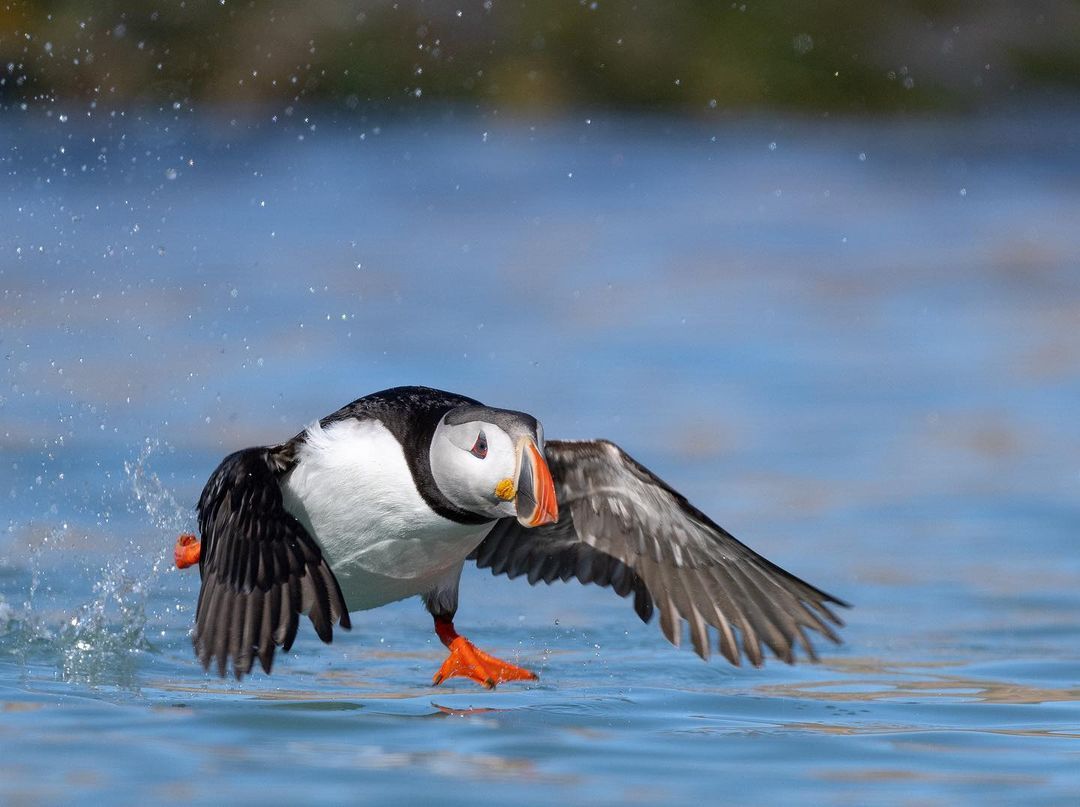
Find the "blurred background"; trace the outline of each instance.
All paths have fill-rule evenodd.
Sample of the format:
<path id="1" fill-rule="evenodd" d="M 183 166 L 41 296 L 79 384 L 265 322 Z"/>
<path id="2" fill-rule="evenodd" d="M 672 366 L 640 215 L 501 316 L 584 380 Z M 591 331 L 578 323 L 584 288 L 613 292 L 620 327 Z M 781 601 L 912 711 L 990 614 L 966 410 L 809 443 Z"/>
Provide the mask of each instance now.
<path id="1" fill-rule="evenodd" d="M 0 479 L 4 524 L 0 546 L 0 802 L 88 801 L 115 794 L 189 803 L 245 802 L 268 787 L 287 800 L 496 800 L 701 803 L 735 782 L 748 799 L 838 804 L 996 802 L 1059 804 L 1076 796 L 1080 684 L 1080 507 L 1080 6 L 1073 2 L 721 3 L 599 2 L 110 2 L 0 3 Z M 465 685 L 426 687 L 445 653 L 416 602 L 356 615 L 353 632 L 324 647 L 307 631 L 269 677 L 221 682 L 197 668 L 188 641 L 199 578 L 170 568 L 175 534 L 194 528 L 193 502 L 219 459 L 239 447 L 277 442 L 360 395 L 398 384 L 431 384 L 539 416 L 549 437 L 610 437 L 769 559 L 854 604 L 842 647 L 822 646 L 822 664 L 738 670 L 673 649 L 612 593 L 572 584 L 536 589 L 467 568 L 458 625 L 483 647 L 541 671 L 541 684 L 484 693 Z"/>
<path id="2" fill-rule="evenodd" d="M 811 114 L 980 110 L 989 105 L 1075 90 L 1080 82 L 1080 9 L 1066 0 L 1023 3 L 958 0 L 848 3 L 598 2 L 564 0 L 453 2 L 227 2 L 101 2 L 9 3 L 0 18 L 0 55 L 7 64 L 1 92 L 6 103 L 80 101 L 107 107 L 169 103 L 239 105 L 289 104 L 305 100 L 354 111 L 375 106 L 415 110 L 420 102 L 451 101 L 469 108 L 556 114 L 588 105 L 702 115 L 717 111 L 776 108 Z"/>

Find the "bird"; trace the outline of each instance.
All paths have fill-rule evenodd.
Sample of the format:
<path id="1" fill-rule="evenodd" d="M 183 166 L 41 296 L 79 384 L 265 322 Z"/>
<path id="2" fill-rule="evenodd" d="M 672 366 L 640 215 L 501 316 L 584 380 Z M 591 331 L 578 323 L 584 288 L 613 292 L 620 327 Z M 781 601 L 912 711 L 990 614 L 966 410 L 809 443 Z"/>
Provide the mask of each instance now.
<path id="1" fill-rule="evenodd" d="M 532 584 L 574 580 L 612 589 L 647 623 L 658 610 L 661 633 L 678 648 L 686 632 L 696 654 L 707 661 L 714 646 L 730 664 L 763 665 L 766 648 L 785 663 L 794 663 L 797 646 L 813 661 L 818 659 L 807 630 L 840 644 L 836 629 L 844 624 L 832 607 L 850 605 L 796 577 L 747 547 L 617 445 L 607 440 L 546 440 L 541 422 L 528 413 L 486 406 L 469 397 L 422 386 L 404 386 L 367 395 L 314 422 L 284 443 L 238 450 L 223 459 L 205 485 L 197 504 L 199 537 L 181 534 L 173 550 L 178 568 L 198 565 L 201 580 L 191 640 L 201 666 L 225 677 L 230 666 L 238 681 L 257 663 L 269 675 L 277 647 L 289 652 L 305 615 L 323 643 L 331 643 L 335 627 L 351 629 L 351 613 L 418 596 L 433 619 L 435 633 L 450 653 L 431 681 L 434 685 L 459 676 L 490 689 L 505 682 L 537 680 L 536 673 L 487 654 L 455 630 L 460 578 L 466 563 Z"/>

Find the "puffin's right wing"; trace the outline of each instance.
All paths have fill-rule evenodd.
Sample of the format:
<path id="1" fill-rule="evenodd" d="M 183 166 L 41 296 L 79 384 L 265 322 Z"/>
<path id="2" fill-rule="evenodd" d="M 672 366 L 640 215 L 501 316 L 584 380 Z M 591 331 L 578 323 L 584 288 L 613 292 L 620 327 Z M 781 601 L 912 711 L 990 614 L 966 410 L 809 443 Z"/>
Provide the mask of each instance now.
<path id="1" fill-rule="evenodd" d="M 745 546 L 612 442 L 600 441 L 547 441 L 544 452 L 555 483 L 560 516 L 555 524 L 526 529 L 513 518 L 501 519 L 471 555 L 479 567 L 513 578 L 527 573 L 529 584 L 571 579 L 612 587 L 621 597 L 633 593 L 635 610 L 646 623 L 652 615 L 654 601 L 660 610 L 660 628 L 676 647 L 682 634 L 681 620 L 688 622 L 694 650 L 704 659 L 711 653 L 707 625 L 717 629 L 721 654 L 737 666 L 743 652 L 756 667 L 763 663 L 762 642 L 786 663 L 794 662 L 793 645 L 798 642 L 812 660 L 817 657 L 803 629 L 810 628 L 839 643 L 829 623 L 843 625 L 827 604 L 848 605 L 783 570 Z"/>
<path id="2" fill-rule="evenodd" d="M 230 658 L 237 680 L 250 671 L 256 656 L 265 672 L 270 672 L 276 644 L 289 651 L 295 638 L 300 614 L 307 613 L 320 639 L 328 643 L 332 640 L 332 626 L 336 621 L 345 629 L 351 628 L 348 610 L 338 584 L 317 543 L 285 508 L 277 478 L 282 465 L 270 448 L 250 448 L 226 456 L 207 483 L 198 502 L 199 526 L 202 537 L 200 564 L 201 582 L 193 640 L 196 655 L 206 669 L 216 659 L 219 675 L 224 676 Z"/>

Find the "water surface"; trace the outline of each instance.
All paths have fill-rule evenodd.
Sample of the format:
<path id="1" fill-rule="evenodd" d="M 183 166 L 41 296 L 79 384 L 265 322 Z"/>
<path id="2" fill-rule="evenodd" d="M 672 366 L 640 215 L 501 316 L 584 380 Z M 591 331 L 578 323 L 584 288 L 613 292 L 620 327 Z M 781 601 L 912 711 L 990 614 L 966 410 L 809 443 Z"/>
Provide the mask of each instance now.
<path id="1" fill-rule="evenodd" d="M 1058 113 L 947 122 L 748 121 L 697 124 L 584 115 L 557 122 L 438 118 L 409 122 L 148 114 L 66 120 L 9 114 L 0 130 L 0 350 L 0 479 L 7 524 L 0 543 L 0 800 L 196 802 L 341 799 L 622 803 L 805 802 L 1062 803 L 1080 794 L 1080 508 L 1080 266 L 1079 119 Z M 466 682 L 427 686 L 445 653 L 416 601 L 356 615 L 354 631 L 325 647 L 307 629 L 271 675 L 224 682 L 201 672 L 189 649 L 198 574 L 170 568 L 172 540 L 195 523 L 191 505 L 220 456 L 241 446 L 278 441 L 358 395 L 404 382 L 444 387 L 539 416 L 552 437 L 611 437 L 767 557 L 854 604 L 841 647 L 822 646 L 821 664 L 737 669 L 671 647 L 612 593 L 567 583 L 537 589 L 468 569 L 457 625 L 483 647 L 538 670 L 541 682 L 485 692 Z"/>

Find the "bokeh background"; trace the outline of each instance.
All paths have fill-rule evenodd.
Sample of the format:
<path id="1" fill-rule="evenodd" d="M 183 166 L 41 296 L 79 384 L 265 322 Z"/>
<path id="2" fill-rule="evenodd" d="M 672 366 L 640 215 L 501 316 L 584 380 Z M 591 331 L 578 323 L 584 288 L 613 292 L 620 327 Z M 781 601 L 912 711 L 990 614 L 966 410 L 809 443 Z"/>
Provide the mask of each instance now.
<path id="1" fill-rule="evenodd" d="M 0 801 L 81 803 L 110 799 L 195 803 L 338 800 L 697 803 L 735 792 L 737 802 L 1063 804 L 1080 793 L 1080 558 L 1075 547 L 1080 525 L 1080 7 L 1070 2 L 731 3 L 587 2 L 168 2 L 0 4 L 0 442 Z M 411 601 L 354 616 L 355 630 L 324 647 L 308 631 L 270 676 L 221 682 L 198 669 L 188 641 L 198 577 L 169 567 L 175 534 L 194 527 L 193 503 L 219 458 L 238 447 L 276 442 L 361 394 L 399 384 L 430 384 L 538 415 L 550 437 L 610 437 L 768 558 L 853 603 L 842 647 L 822 646 L 822 663 L 735 669 L 671 647 L 612 593 L 571 584 L 536 589 L 467 568 L 458 625 L 482 646 L 540 671 L 541 683 L 484 693 L 464 683 L 427 687 L 444 654 L 421 607 Z"/>
<path id="2" fill-rule="evenodd" d="M 975 2 L 960 0 L 845 3 L 602 2 L 555 0 L 532 2 L 409 2 L 228 2 L 173 2 L 152 6 L 137 2 L 10 3 L 0 18 L 1 55 L 8 64 L 2 92 L 8 102 L 84 99 L 109 107 L 168 103 L 241 105 L 293 103 L 306 100 L 353 111 L 375 105 L 401 110 L 438 99 L 481 110 L 559 114 L 587 106 L 704 115 L 710 110 L 783 109 L 813 114 L 976 110 L 1033 94 L 1076 91 L 1080 78 L 1076 44 L 1080 29 L 1080 11 L 1073 2 Z"/>

